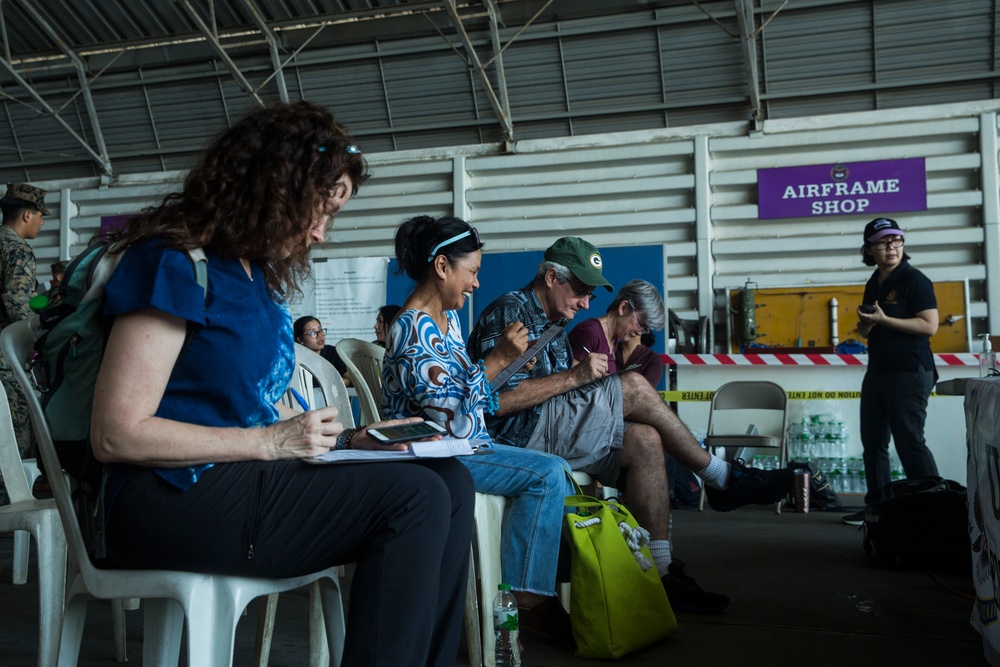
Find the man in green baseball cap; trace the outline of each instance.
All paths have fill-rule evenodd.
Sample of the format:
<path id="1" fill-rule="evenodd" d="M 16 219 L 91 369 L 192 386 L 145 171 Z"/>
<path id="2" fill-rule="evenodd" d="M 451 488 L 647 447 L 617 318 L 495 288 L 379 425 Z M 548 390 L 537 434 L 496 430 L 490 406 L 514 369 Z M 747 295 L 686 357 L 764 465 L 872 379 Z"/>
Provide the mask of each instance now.
<path id="1" fill-rule="evenodd" d="M 562 237 L 545 251 L 544 260 L 563 265 L 570 270 L 577 279 L 583 284 L 591 287 L 604 286 L 609 292 L 613 291 L 613 286 L 602 276 L 603 261 L 597 248 L 582 238 L 576 237 Z"/>
<path id="2" fill-rule="evenodd" d="M 649 531 L 651 552 L 673 610 L 715 614 L 730 604 L 727 596 L 703 590 L 672 556 L 669 514 L 669 489 L 665 466 L 665 453 L 669 453 L 704 480 L 709 504 L 718 511 L 728 511 L 749 503 L 770 504 L 781 501 L 791 489 L 794 478 L 790 470 L 766 471 L 744 466 L 741 462 L 729 463 L 704 450 L 642 374 L 629 372 L 608 374 L 608 355 L 591 349 L 581 361 L 573 358 L 566 330 L 561 328 L 537 356 L 533 366 L 527 366 L 497 389 L 499 408 L 486 416 L 486 426 L 497 443 L 534 449 L 563 457 L 573 470 L 585 471 L 605 486 L 623 489 L 626 470 L 631 511 L 641 526 Z M 472 360 L 487 358 L 507 325 L 523 322 L 533 340 L 539 338 L 549 326 L 562 327 L 582 309 L 588 309 L 596 286 L 614 290 L 603 274 L 603 261 L 597 247 L 578 237 L 562 237 L 548 248 L 531 284 L 500 296 L 482 311 L 466 345 Z M 614 345 L 611 334 L 606 332 L 611 350 Z"/>

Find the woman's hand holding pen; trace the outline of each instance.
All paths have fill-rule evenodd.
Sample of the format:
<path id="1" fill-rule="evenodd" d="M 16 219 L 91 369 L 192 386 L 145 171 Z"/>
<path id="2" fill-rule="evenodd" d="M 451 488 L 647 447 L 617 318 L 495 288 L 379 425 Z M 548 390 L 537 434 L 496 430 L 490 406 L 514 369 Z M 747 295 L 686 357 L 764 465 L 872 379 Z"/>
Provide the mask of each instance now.
<path id="1" fill-rule="evenodd" d="M 326 407 L 312 410 L 304 398 L 296 390 L 290 389 L 292 395 L 303 411 L 287 419 L 280 421 L 264 430 L 269 435 L 267 439 L 269 450 L 268 460 L 275 460 L 312 457 L 323 454 L 335 448 L 338 437 L 345 429 L 342 423 L 336 419 L 339 415 L 337 407 Z M 374 439 L 367 435 L 367 427 L 382 427 L 424 421 L 417 417 L 383 421 L 358 429 L 350 438 L 350 448 L 368 450 L 401 451 L 407 448 L 407 443 L 385 444 Z M 439 436 L 428 439 L 440 439 Z"/>
<path id="2" fill-rule="evenodd" d="M 343 424 L 337 420 L 338 412 L 334 406 L 299 413 L 290 418 L 276 423 L 263 430 L 265 437 L 264 460 L 279 460 L 311 457 L 326 453 L 336 445 L 337 438 L 344 429 Z"/>

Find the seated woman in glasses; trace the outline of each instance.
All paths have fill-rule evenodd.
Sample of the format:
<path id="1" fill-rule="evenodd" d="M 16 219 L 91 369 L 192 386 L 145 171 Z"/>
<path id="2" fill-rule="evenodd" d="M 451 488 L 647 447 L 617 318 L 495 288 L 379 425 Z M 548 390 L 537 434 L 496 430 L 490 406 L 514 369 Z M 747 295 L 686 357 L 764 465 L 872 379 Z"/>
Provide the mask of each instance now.
<path id="1" fill-rule="evenodd" d="M 493 444 L 485 424 L 484 411 L 498 409 L 497 394 L 490 381 L 528 348 L 528 330 L 520 321 L 510 324 L 499 337 L 495 350 L 486 360 L 471 361 L 464 345 L 458 312 L 478 286 L 482 244 L 475 229 L 459 218 L 418 216 L 401 223 L 395 235 L 396 268 L 414 280 L 416 286 L 389 327 L 383 369 L 383 396 L 386 418 L 421 417 L 441 423 L 453 437 L 483 440 L 493 450 L 487 455 L 458 457 L 471 470 L 476 490 L 513 499 L 502 529 L 501 558 L 503 581 L 510 583 L 521 611 L 521 626 L 558 640 L 570 637 L 568 618 L 554 594 L 565 496 L 575 492 L 567 475 L 568 464 L 557 456 L 527 449 Z"/>
<path id="2" fill-rule="evenodd" d="M 319 354 L 333 365 L 342 377 L 346 386 L 352 386 L 349 374 L 345 364 L 341 359 L 334 346 L 326 345 L 325 341 L 326 329 L 322 327 L 321 323 L 315 316 L 304 316 L 299 318 L 294 322 L 293 329 L 294 341 Z"/>
<path id="3" fill-rule="evenodd" d="M 662 297 L 652 284 L 643 280 L 632 280 L 621 288 L 604 315 L 582 321 L 567 334 L 576 360 L 583 360 L 591 353 L 605 354 L 607 358 L 609 374 L 617 371 L 616 353 L 623 340 L 636 339 L 646 332 L 662 329 L 665 324 L 665 311 Z"/>

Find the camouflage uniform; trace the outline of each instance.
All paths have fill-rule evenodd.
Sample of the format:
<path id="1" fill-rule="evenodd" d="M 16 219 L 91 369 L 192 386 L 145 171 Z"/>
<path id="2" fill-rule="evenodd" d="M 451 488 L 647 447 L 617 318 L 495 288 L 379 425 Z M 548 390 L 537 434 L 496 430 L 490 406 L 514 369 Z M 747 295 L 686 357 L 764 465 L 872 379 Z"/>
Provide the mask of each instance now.
<path id="1" fill-rule="evenodd" d="M 37 292 L 35 257 L 31 246 L 8 225 L 0 225 L 0 329 L 12 323 L 26 318 L 30 312 L 28 302 Z M 7 394 L 20 453 L 25 458 L 33 456 L 34 446 L 27 401 L 6 359 L 0 358 L 0 379 Z"/>

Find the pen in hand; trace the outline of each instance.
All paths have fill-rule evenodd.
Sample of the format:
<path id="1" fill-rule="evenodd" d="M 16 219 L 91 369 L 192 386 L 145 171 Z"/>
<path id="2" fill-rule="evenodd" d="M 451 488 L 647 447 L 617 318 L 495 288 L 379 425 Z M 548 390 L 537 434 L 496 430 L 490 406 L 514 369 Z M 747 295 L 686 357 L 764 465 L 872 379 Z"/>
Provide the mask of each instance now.
<path id="1" fill-rule="evenodd" d="M 301 394 L 293 388 L 290 387 L 289 390 L 292 395 L 298 404 L 303 410 L 305 412 L 309 412 L 311 408 Z"/>
<path id="2" fill-rule="evenodd" d="M 583 351 L 587 354 L 591 354 L 590 350 L 585 346 L 582 346 Z"/>

